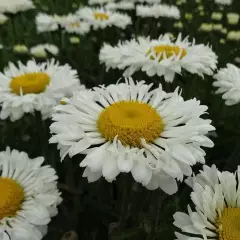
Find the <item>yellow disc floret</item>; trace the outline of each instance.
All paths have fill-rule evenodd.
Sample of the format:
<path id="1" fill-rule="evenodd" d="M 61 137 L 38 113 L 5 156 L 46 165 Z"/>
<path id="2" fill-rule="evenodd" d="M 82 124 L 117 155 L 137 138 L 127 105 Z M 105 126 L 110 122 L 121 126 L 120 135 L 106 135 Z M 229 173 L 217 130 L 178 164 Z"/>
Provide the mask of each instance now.
<path id="1" fill-rule="evenodd" d="M 217 223 L 218 228 L 219 240 L 239 240 L 240 238 L 240 208 L 235 208 L 227 207 L 229 208 L 225 208 L 220 217 L 218 218 Z"/>
<path id="2" fill-rule="evenodd" d="M 21 209 L 21 206 L 24 199 L 24 190 L 21 185 L 14 180 L 8 178 L 4 178 L 0 177 L 0 220 L 6 217 L 11 217 L 16 215 L 17 211 Z"/>
<path id="3" fill-rule="evenodd" d="M 106 13 L 99 12 L 95 12 L 94 14 L 94 18 L 97 20 L 108 20 L 109 19 L 109 15 Z"/>
<path id="4" fill-rule="evenodd" d="M 17 95 L 23 94 L 35 93 L 35 94 L 39 93 L 44 92 L 47 86 L 50 82 L 50 78 L 49 75 L 43 72 L 36 72 L 32 73 L 27 73 L 13 78 L 10 83 L 10 87 L 13 93 L 17 94 Z"/>
<path id="5" fill-rule="evenodd" d="M 155 60 L 157 57 L 157 60 L 160 54 L 159 62 L 160 61 L 161 61 L 165 58 L 163 57 L 169 58 L 173 56 L 179 56 L 180 53 L 180 57 L 179 58 L 181 59 L 185 57 L 187 53 L 186 49 L 178 47 L 179 46 L 163 45 L 158 45 L 153 47 L 149 50 L 148 51 L 146 55 L 149 56 L 151 60 Z"/>
<path id="6" fill-rule="evenodd" d="M 112 142 L 116 135 L 123 145 L 141 148 L 141 139 L 145 139 L 147 143 L 148 142 L 153 142 L 157 138 L 158 138 L 163 130 L 164 126 L 163 122 L 161 117 L 156 110 L 146 103 L 142 103 L 137 101 L 119 101 L 109 106 L 103 111 L 101 113 L 98 119 L 97 125 L 100 132 L 105 139 L 106 139 Z"/>

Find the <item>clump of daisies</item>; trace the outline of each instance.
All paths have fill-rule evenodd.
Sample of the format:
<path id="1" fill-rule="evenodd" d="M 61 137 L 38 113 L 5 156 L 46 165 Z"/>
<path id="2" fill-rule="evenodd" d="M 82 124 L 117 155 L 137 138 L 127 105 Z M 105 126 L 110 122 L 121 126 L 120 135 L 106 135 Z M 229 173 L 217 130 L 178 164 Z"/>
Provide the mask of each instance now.
<path id="1" fill-rule="evenodd" d="M 57 207 L 62 201 L 60 194 L 57 188 L 57 180 L 58 178 L 54 169 L 49 166 L 42 166 L 44 159 L 42 156 L 31 160 L 25 152 L 21 152 L 7 148 L 5 152 L 0 152 L 0 189 L 1 193 L 0 198 L 0 238 L 6 240 L 29 239 L 41 240 L 47 232 L 47 226 L 53 216 L 57 215 L 58 212 Z"/>
<path id="2" fill-rule="evenodd" d="M 32 9 L 36 8 L 31 0 L 10 0 L 12 1 L 6 0 L 1 0 L 0 3 L 0 13 L 6 13 L 4 12 L 15 14 L 18 12 L 26 11 Z"/>
<path id="3" fill-rule="evenodd" d="M 31 47 L 30 50 L 31 55 L 33 55 L 35 57 L 42 58 L 46 58 L 48 56 L 48 52 L 53 55 L 55 55 L 55 56 L 59 54 L 59 49 L 56 45 L 50 44 L 38 44 L 38 45 Z"/>
<path id="4" fill-rule="evenodd" d="M 195 44 L 196 41 L 190 42 L 186 36 L 183 40 L 180 33 L 175 41 L 171 40 L 168 34 L 160 36 L 158 39 L 151 40 L 150 37 L 141 37 L 124 42 L 119 42 L 115 47 L 105 43 L 101 49 L 99 56 L 100 62 L 106 65 L 107 70 L 111 68 L 125 70 L 123 74 L 127 77 L 140 70 L 144 72 L 149 76 L 155 76 L 153 75 L 164 76 L 166 82 L 172 82 L 176 73 L 180 75 L 183 69 L 191 73 L 199 75 L 204 78 L 204 74 L 208 75 L 212 75 L 214 70 L 216 69 L 217 60 L 217 56 L 210 47 L 202 44 Z"/>
<path id="5" fill-rule="evenodd" d="M 136 15 L 144 18 L 145 17 L 152 17 L 156 18 L 163 17 L 169 18 L 180 19 L 180 10 L 176 6 L 161 4 L 155 4 L 151 5 L 137 5 L 136 8 Z"/>
<path id="6" fill-rule="evenodd" d="M 11 63 L 5 68 L 4 72 L 0 72 L 0 106 L 1 104 L 0 118 L 3 119 L 10 118 L 11 121 L 15 121 L 21 118 L 26 113 L 33 113 L 36 111 L 40 111 L 44 120 L 45 119 L 50 117 L 54 106 L 58 104 L 63 97 L 71 97 L 74 91 L 84 89 L 83 85 L 81 85 L 77 75 L 77 71 L 72 69 L 68 64 L 61 65 L 53 60 L 39 64 L 34 61 L 28 61 L 25 65 L 19 61 L 17 65 Z"/>
<path id="7" fill-rule="evenodd" d="M 45 13 L 38 13 L 35 20 L 36 24 L 37 30 L 38 33 L 47 32 L 55 31 L 58 30 L 59 26 L 59 18 L 56 16 L 49 15 Z"/>
<path id="8" fill-rule="evenodd" d="M 225 101 L 226 106 L 227 105 L 232 105 L 236 104 L 240 102 L 240 69 L 236 66 L 232 64 L 227 64 L 226 68 L 223 68 L 219 70 L 217 74 L 214 75 L 215 83 L 214 81 L 213 86 L 217 87 L 218 89 L 215 93 L 223 94 L 222 97 Z"/>
<path id="9" fill-rule="evenodd" d="M 111 183 L 121 173 L 130 173 L 136 182 L 140 183 L 148 189 L 152 190 L 160 188 L 168 194 L 174 194 L 178 189 L 176 180 L 182 181 L 184 176 L 190 176 L 192 172 L 191 167 L 197 163 L 205 163 L 205 153 L 202 147 L 213 147 L 213 142 L 206 136 L 208 132 L 215 129 L 211 124 L 211 120 L 200 118 L 207 110 L 207 106 L 202 105 L 195 99 L 184 101 L 177 88 L 175 92 L 167 93 L 162 90 L 161 84 L 156 89 L 152 89 L 152 84 L 148 85 L 143 81 L 135 82 L 130 78 L 124 83 L 112 84 L 108 86 L 95 87 L 92 91 L 88 90 L 74 93 L 73 97 L 64 105 L 57 106 L 52 118 L 54 122 L 50 127 L 52 136 L 49 143 L 57 143 L 62 161 L 68 155 L 72 157 L 78 154 L 86 154 L 86 156 L 79 166 L 85 168 L 83 175 L 90 182 L 94 182 L 102 176 Z"/>
<path id="10" fill-rule="evenodd" d="M 188 204 L 188 213 L 178 212 L 174 214 L 174 225 L 180 229 L 183 233 L 176 233 L 177 239 L 182 240 L 188 239 L 189 240 L 200 240 L 204 239 L 221 240 L 240 239 L 239 225 L 240 211 L 240 196 L 239 187 L 240 169 L 239 167 L 235 173 L 226 172 L 228 171 L 221 172 L 217 170 L 216 166 L 213 165 L 212 167 L 204 166 L 202 171 L 195 177 L 187 181 L 193 190 L 191 194 L 191 198 L 194 205 L 195 205 L 193 210 Z"/>
<path id="11" fill-rule="evenodd" d="M 131 19 L 128 15 L 120 13 L 113 11 L 109 11 L 102 8 L 98 8 L 82 7 L 84 8 L 80 8 L 77 12 L 77 14 L 81 20 L 83 20 L 89 23 L 95 30 L 113 26 L 118 27 L 124 29 L 128 26 L 126 25 L 132 24 Z"/>

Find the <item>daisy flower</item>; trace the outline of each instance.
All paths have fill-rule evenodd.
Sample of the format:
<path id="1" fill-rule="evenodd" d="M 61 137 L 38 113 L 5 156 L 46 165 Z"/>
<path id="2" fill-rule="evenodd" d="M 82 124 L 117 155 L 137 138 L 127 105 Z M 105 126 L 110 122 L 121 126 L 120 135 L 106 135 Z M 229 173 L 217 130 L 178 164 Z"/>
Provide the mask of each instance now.
<path id="1" fill-rule="evenodd" d="M 59 103 L 60 100 L 64 97 L 71 97 L 73 91 L 83 88 L 77 76 L 77 71 L 72 69 L 69 65 L 59 65 L 59 63 L 53 60 L 45 63 L 38 64 L 34 61 L 28 61 L 25 65 L 19 61 L 17 66 L 12 63 L 11 62 L 2 74 L 0 71 L 0 106 L 1 104 L 0 118 L 5 119 L 9 117 L 13 121 L 20 119 L 25 113 L 32 113 L 35 111 L 41 111 L 43 119 L 50 117 L 52 112 L 52 108 Z"/>
<path id="2" fill-rule="evenodd" d="M 0 13 L 0 25 L 5 23 L 8 19 L 8 17 L 3 14 Z"/>
<path id="3" fill-rule="evenodd" d="M 83 175 L 90 182 L 94 182 L 102 176 L 111 183 L 122 172 L 131 173 L 136 182 L 140 183 L 148 189 L 152 190 L 160 188 L 170 195 L 177 191 L 176 179 L 182 181 L 184 175 L 191 176 L 191 166 L 198 162 L 204 163 L 205 151 L 200 147 L 213 147 L 213 142 L 205 136 L 209 131 L 214 130 L 210 120 L 204 120 L 200 116 L 206 112 L 207 106 L 202 105 L 195 99 L 184 101 L 177 90 L 173 93 L 163 92 L 161 84 L 157 89 L 151 89 L 152 84 L 148 85 L 143 81 L 135 83 L 130 77 L 125 83 L 112 84 L 107 87 L 97 87 L 90 91 L 75 92 L 73 96 L 66 105 L 60 105 L 56 107 L 53 116 L 54 123 L 49 127 L 53 135 L 49 143 L 57 143 L 61 158 L 64 159 L 67 154 L 71 157 L 79 153 L 86 154 L 85 159 L 79 165 L 85 168 Z"/>
<path id="4" fill-rule="evenodd" d="M 90 27 L 89 23 L 82 21 L 80 21 L 78 16 L 71 14 L 68 15 L 62 18 L 60 25 L 64 28 L 66 32 L 71 33 L 75 33 L 83 35 L 89 32 L 90 28 Z"/>
<path id="5" fill-rule="evenodd" d="M 53 216 L 57 215 L 58 212 L 57 207 L 62 201 L 60 194 L 57 188 L 57 180 L 58 178 L 54 169 L 49 166 L 41 166 L 45 160 L 42 156 L 31 160 L 25 152 L 21 152 L 7 148 L 5 152 L 0 152 L 0 188 L 1 192 L 0 199 L 0 239 L 9 240 L 29 239 L 36 240 L 41 240 L 47 231 L 47 225 Z"/>
<path id="6" fill-rule="evenodd" d="M 217 170 L 216 166 L 213 165 L 212 167 L 204 166 L 202 171 L 195 177 L 189 181 L 189 183 L 193 189 L 191 196 L 192 201 L 196 208 L 193 211 L 189 205 L 188 208 L 188 213 L 178 212 L 174 214 L 174 225 L 182 230 L 183 233 L 176 233 L 177 239 L 182 240 L 235 240 L 240 239 L 239 225 L 240 211 L 240 190 L 239 186 L 240 168 L 234 173 L 226 172 L 221 172 Z"/>
<path id="7" fill-rule="evenodd" d="M 92 25 L 94 30 L 101 28 L 101 29 L 105 28 L 109 26 L 115 26 L 120 28 L 125 29 L 127 25 L 131 24 L 131 19 L 128 15 L 116 12 L 112 12 L 107 10 L 105 10 L 102 8 L 93 8 L 85 7 L 83 8 L 82 8 L 77 11 L 77 15 L 83 20 L 88 22 Z"/>
<path id="8" fill-rule="evenodd" d="M 46 58 L 48 56 L 48 52 L 52 54 L 53 55 L 58 55 L 59 51 L 59 49 L 56 45 L 50 44 L 40 44 L 30 48 L 30 52 L 33 56 L 42 58 Z"/>
<path id="9" fill-rule="evenodd" d="M 137 5 L 136 8 L 136 15 L 144 18 L 148 17 L 152 17 L 156 18 L 163 17 L 169 18 L 180 19 L 180 12 L 178 8 L 178 7 L 170 5 L 160 4 L 155 4 L 150 6 L 148 5 Z"/>
<path id="10" fill-rule="evenodd" d="M 217 57 L 210 47 L 202 44 L 195 44 L 195 41 L 189 43 L 188 36 L 183 40 L 180 33 L 174 43 L 167 34 L 161 36 L 156 40 L 150 40 L 150 37 L 145 38 L 140 36 L 137 40 L 133 39 L 125 42 L 119 42 L 117 46 L 112 46 L 108 44 L 104 44 L 100 52 L 99 58 L 101 63 L 105 63 L 107 70 L 111 68 L 125 69 L 124 74 L 126 77 L 130 76 L 135 72 L 139 70 L 146 72 L 148 76 L 155 76 L 153 75 L 164 76 L 166 82 L 172 82 L 176 73 L 181 74 L 181 70 L 184 69 L 191 73 L 198 74 L 203 78 L 204 74 L 211 75 L 213 74 L 213 70 L 216 69 Z"/>
<path id="11" fill-rule="evenodd" d="M 40 33 L 45 32 L 49 32 L 58 30 L 59 26 L 58 25 L 58 19 L 53 16 L 43 13 L 38 13 L 36 17 L 36 22 L 37 32 Z"/>
<path id="12" fill-rule="evenodd" d="M 16 14 L 14 13 L 30 10 L 35 8 L 34 4 L 29 0 L 1 0 L 0 3 L 0 13 L 2 12 L 6 12 Z"/>
<path id="13" fill-rule="evenodd" d="M 217 4 L 226 5 L 231 5 L 233 1 L 231 0 L 215 0 L 216 5 Z"/>
<path id="14" fill-rule="evenodd" d="M 225 68 L 220 69 L 217 74 L 214 75 L 215 83 L 214 81 L 213 86 L 217 87 L 219 89 L 215 92 L 217 93 L 221 93 L 226 105 L 232 105 L 236 104 L 240 102 L 240 69 L 234 65 L 232 64 L 227 64 L 227 67 Z"/>
<path id="15" fill-rule="evenodd" d="M 88 3 L 90 5 L 94 5 L 99 4 L 97 5 L 102 5 L 112 2 L 116 1 L 114 0 L 89 0 Z"/>
<path id="16" fill-rule="evenodd" d="M 131 10 L 135 8 L 134 2 L 128 2 L 125 0 L 123 1 L 118 2 L 114 3 L 116 2 L 112 3 L 109 3 L 105 5 L 105 9 L 112 10 L 120 9 L 123 10 Z"/>

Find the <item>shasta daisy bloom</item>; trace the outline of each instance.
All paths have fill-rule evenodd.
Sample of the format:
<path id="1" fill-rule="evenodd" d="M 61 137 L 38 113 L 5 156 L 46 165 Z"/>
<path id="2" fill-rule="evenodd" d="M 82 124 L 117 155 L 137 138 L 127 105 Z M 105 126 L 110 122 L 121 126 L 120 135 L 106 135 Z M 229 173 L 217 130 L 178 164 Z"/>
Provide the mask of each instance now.
<path id="1" fill-rule="evenodd" d="M 204 74 L 208 75 L 212 75 L 215 68 L 216 70 L 217 57 L 210 47 L 202 44 L 195 44 L 196 41 L 190 42 L 187 37 L 183 40 L 180 33 L 174 43 L 167 34 L 161 36 L 156 40 L 151 40 L 150 37 L 145 38 L 140 36 L 137 40 L 133 39 L 125 42 L 119 42 L 117 46 L 112 46 L 108 44 L 104 44 L 100 52 L 99 58 L 101 63 L 104 63 L 108 69 L 112 68 L 125 69 L 124 74 L 126 77 L 130 76 L 135 72 L 139 70 L 146 72 L 148 76 L 155 76 L 153 75 L 164 76 L 166 82 L 172 82 L 176 73 L 181 74 L 182 69 L 194 74 L 197 74 L 204 78 Z"/>
<path id="2" fill-rule="evenodd" d="M 89 23 L 82 21 L 80 21 L 78 16 L 71 14 L 68 15 L 62 18 L 61 23 L 60 25 L 64 28 L 66 32 L 73 33 L 75 33 L 83 35 L 89 32 L 90 28 L 90 27 Z"/>
<path id="3" fill-rule="evenodd" d="M 101 29 L 112 26 L 118 27 L 124 29 L 125 29 L 127 25 L 131 24 L 131 19 L 128 15 L 116 12 L 109 11 L 102 8 L 93 8 L 86 7 L 82 8 L 77 11 L 77 15 L 83 20 L 86 21 L 92 25 L 94 30 L 101 28 Z"/>
<path id="4" fill-rule="evenodd" d="M 109 3 L 105 5 L 105 9 L 112 10 L 120 9 L 123 10 L 131 10 L 135 8 L 134 2 L 128 2 L 125 0 L 124 1 Z"/>
<path id="5" fill-rule="evenodd" d="M 38 13 L 36 17 L 36 22 L 37 32 L 40 33 L 45 32 L 49 32 L 58 30 L 59 26 L 58 25 L 58 19 L 53 16 L 43 13 Z"/>
<path id="6" fill-rule="evenodd" d="M 11 62 L 6 70 L 2 73 L 0 73 L 0 106 L 1 104 L 0 118 L 5 119 L 9 117 L 13 121 L 20 119 L 25 113 L 32 113 L 35 111 L 40 111 L 42 115 L 43 119 L 50 117 L 52 112 L 52 108 L 57 105 L 62 98 L 68 96 L 72 96 L 72 92 L 83 88 L 78 79 L 76 70 L 74 70 L 67 64 L 62 66 L 53 60 L 45 63 L 38 64 L 34 61 L 28 61 L 26 65 L 20 62 L 19 61 L 17 67 Z"/>
<path id="7" fill-rule="evenodd" d="M 92 91 L 75 92 L 73 96 L 66 105 L 60 105 L 56 107 L 53 116 L 54 123 L 49 127 L 53 135 L 49 143 L 57 143 L 60 150 L 61 159 L 64 159 L 67 154 L 71 157 L 79 153 L 86 154 L 85 159 L 81 162 L 80 166 L 85 168 L 83 175 L 90 182 L 94 182 L 102 176 L 111 183 L 122 172 L 131 173 L 134 179 L 150 190 L 160 188 L 170 195 L 177 191 L 176 179 L 182 181 L 184 175 L 191 176 L 191 166 L 198 162 L 204 163 L 205 151 L 200 147 L 213 147 L 213 142 L 205 136 L 209 131 L 214 130 L 210 120 L 201 119 L 201 115 L 205 113 L 208 108 L 195 99 L 184 101 L 177 89 L 173 94 L 164 92 L 160 84 L 158 88 L 151 90 L 152 84 L 148 85 L 143 81 L 135 83 L 130 77 L 125 83 L 120 83 L 106 87 L 97 87 Z"/>
<path id="8" fill-rule="evenodd" d="M 217 93 L 221 93 L 226 105 L 232 105 L 236 104 L 240 102 L 240 69 L 234 65 L 232 64 L 227 64 L 227 67 L 225 68 L 220 69 L 217 74 L 214 75 L 215 83 L 214 81 L 213 86 L 217 87 L 219 89 L 215 92 Z"/>
<path id="9" fill-rule="evenodd" d="M 7 148 L 5 152 L 0 152 L 0 189 L 1 193 L 0 198 L 0 238 L 6 240 L 13 240 L 26 239 L 39 240 L 43 238 L 47 231 L 47 225 L 53 216 L 57 215 L 58 212 L 57 207 L 62 201 L 60 194 L 57 188 L 57 180 L 58 178 L 54 169 L 49 166 L 42 166 L 44 159 L 42 156 L 31 160 L 25 152 L 21 152 Z"/>
<path id="10" fill-rule="evenodd" d="M 193 188 L 191 195 L 192 201 L 196 208 L 193 211 L 189 205 L 188 208 L 188 213 L 178 212 L 174 214 L 174 225 L 182 230 L 183 233 L 176 233 L 177 239 L 182 240 L 226 240 L 235 240 L 240 239 L 239 225 L 240 213 L 240 189 L 239 185 L 240 171 L 240 167 L 235 173 L 225 172 L 221 172 L 217 170 L 216 166 L 213 165 L 212 167 L 204 166 L 203 171 L 194 178 L 190 180 L 190 184 Z"/>
<path id="11" fill-rule="evenodd" d="M 158 4 L 155 4 L 151 5 L 137 5 L 136 8 L 136 15 L 144 18 L 147 17 L 156 17 L 154 18 L 164 17 L 178 19 L 180 19 L 180 11 L 178 8 L 178 7 L 172 5 Z"/>
<path id="12" fill-rule="evenodd" d="M 56 45 L 50 44 L 39 44 L 35 46 L 30 48 L 30 52 L 33 56 L 42 58 L 46 58 L 48 56 L 48 52 L 52 54 L 53 55 L 58 55 L 59 51 L 59 49 Z"/>
<path id="13" fill-rule="evenodd" d="M 29 0 L 1 0 L 0 3 L 0 13 L 2 12 L 6 12 L 15 14 L 15 13 L 29 10 L 35 8 L 34 4 Z"/>

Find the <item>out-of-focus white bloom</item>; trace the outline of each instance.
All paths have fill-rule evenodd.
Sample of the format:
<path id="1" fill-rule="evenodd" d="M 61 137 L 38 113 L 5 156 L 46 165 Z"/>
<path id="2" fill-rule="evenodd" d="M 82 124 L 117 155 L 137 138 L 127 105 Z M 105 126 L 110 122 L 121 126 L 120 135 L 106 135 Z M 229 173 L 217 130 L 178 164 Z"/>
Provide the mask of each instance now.
<path id="1" fill-rule="evenodd" d="M 222 20 L 223 16 L 224 15 L 220 12 L 213 12 L 211 16 L 212 19 L 215 20 L 219 21 Z"/>
<path id="2" fill-rule="evenodd" d="M 236 240 L 240 239 L 239 224 L 238 220 L 240 217 L 240 188 L 239 186 L 240 170 L 239 166 L 235 173 L 225 171 L 223 172 L 218 171 L 214 164 L 211 168 L 205 165 L 198 175 L 192 178 L 188 179 L 187 183 L 192 187 L 191 199 L 194 207 L 193 211 L 189 204 L 188 207 L 188 213 L 178 212 L 174 214 L 174 225 L 180 229 L 183 233 L 175 233 L 178 240 Z"/>
<path id="3" fill-rule="evenodd" d="M 85 8 L 80 8 L 77 12 L 77 14 L 80 18 L 81 19 L 91 24 L 94 29 L 104 28 L 113 26 L 118 27 L 124 29 L 128 26 L 126 25 L 132 24 L 131 19 L 128 15 L 116 12 L 109 11 L 102 8 L 95 8 L 83 7 Z"/>
<path id="4" fill-rule="evenodd" d="M 200 31 L 207 32 L 211 32 L 213 29 L 213 24 L 211 23 L 202 23 L 199 28 L 198 30 Z"/>
<path id="5" fill-rule="evenodd" d="M 59 51 L 59 49 L 56 45 L 50 44 L 40 44 L 30 48 L 30 52 L 33 56 L 41 58 L 46 58 L 48 54 L 49 51 L 52 55 L 58 55 Z"/>
<path id="6" fill-rule="evenodd" d="M 134 3 L 135 2 L 132 2 L 124 0 L 124 1 L 117 2 L 115 3 L 116 2 L 109 3 L 105 5 L 105 9 L 110 10 L 118 10 L 116 9 L 125 10 L 131 10 L 135 8 Z"/>
<path id="7" fill-rule="evenodd" d="M 213 30 L 217 31 L 221 31 L 223 28 L 222 24 L 213 24 L 212 27 Z"/>
<path id="8" fill-rule="evenodd" d="M 227 29 L 226 28 L 222 28 L 221 31 L 221 33 L 226 34 L 227 34 Z"/>
<path id="9" fill-rule="evenodd" d="M 0 25 L 5 23 L 8 19 L 8 17 L 3 14 L 0 13 Z"/>
<path id="10" fill-rule="evenodd" d="M 80 21 L 79 17 L 77 15 L 69 14 L 69 15 L 62 17 L 60 22 L 60 26 L 64 28 L 66 32 L 70 33 L 74 33 L 83 35 L 89 32 L 90 28 L 90 24 L 86 22 L 82 21 Z"/>
<path id="11" fill-rule="evenodd" d="M 1 43 L 0 45 L 0 49 L 3 49 L 3 45 Z"/>
<path id="12" fill-rule="evenodd" d="M 99 5 L 102 5 L 112 2 L 116 1 L 114 0 L 89 0 L 88 3 L 90 5 L 97 5 L 95 4 Z"/>
<path id="13" fill-rule="evenodd" d="M 224 39 L 220 39 L 220 43 L 223 44 L 227 43 L 226 42 L 226 40 Z"/>
<path id="14" fill-rule="evenodd" d="M 233 60 L 237 63 L 240 63 L 240 57 L 237 57 Z"/>
<path id="15" fill-rule="evenodd" d="M 141 37 L 124 42 L 119 42 L 117 46 L 112 46 L 108 44 L 104 44 L 99 55 L 100 62 L 105 63 L 107 70 L 111 68 L 125 69 L 124 76 L 130 76 L 135 72 L 139 70 L 144 71 L 149 76 L 155 76 L 153 75 L 164 76 L 166 82 L 172 82 L 176 73 L 181 74 L 182 69 L 201 76 L 204 77 L 204 74 L 212 75 L 214 70 L 216 69 L 217 57 L 210 47 L 202 44 L 195 44 L 196 41 L 190 42 L 187 37 L 183 40 L 180 33 L 175 41 L 171 41 L 170 37 L 166 34 L 161 36 L 157 39 L 151 40 L 150 37 L 145 38 Z"/>
<path id="16" fill-rule="evenodd" d="M 238 15 L 240 14 L 234 13 L 228 13 L 227 15 L 228 23 L 232 25 L 237 25 L 239 21 L 240 16 Z"/>
<path id="17" fill-rule="evenodd" d="M 72 44 L 79 44 L 80 42 L 80 38 L 79 38 L 75 36 L 74 37 L 70 37 L 69 39 Z"/>
<path id="18" fill-rule="evenodd" d="M 47 232 L 47 226 L 51 220 L 51 218 L 57 215 L 58 211 L 57 206 L 62 202 L 61 194 L 57 188 L 57 182 L 58 178 L 54 169 L 48 165 L 42 166 L 44 159 L 43 157 L 38 157 L 31 160 L 25 152 L 21 152 L 7 148 L 6 151 L 0 152 L 0 180 L 1 198 L 0 211 L 0 240 L 18 240 L 22 239 L 41 240 Z"/>
<path id="19" fill-rule="evenodd" d="M 55 31 L 57 30 L 59 26 L 58 25 L 58 19 L 53 16 L 43 13 L 38 13 L 38 15 L 36 17 L 36 23 L 37 31 L 38 33 L 45 32 Z"/>
<path id="20" fill-rule="evenodd" d="M 233 1 L 234 0 L 215 0 L 216 5 L 217 4 L 226 5 L 231 5 Z"/>
<path id="21" fill-rule="evenodd" d="M 45 63 L 38 64 L 34 61 L 28 61 L 25 65 L 19 61 L 17 67 L 12 63 L 10 63 L 3 73 L 0 73 L 0 106 L 1 104 L 0 118 L 3 119 L 10 118 L 11 121 L 15 121 L 21 118 L 26 113 L 33 113 L 36 111 L 40 111 L 44 120 L 45 119 L 51 117 L 53 107 L 59 104 L 60 100 L 65 97 L 71 97 L 74 91 L 80 90 L 84 87 L 80 83 L 77 75 L 77 71 L 72 69 L 69 65 L 59 65 L 59 63 L 53 60 Z"/>
<path id="22" fill-rule="evenodd" d="M 155 17 L 153 18 L 165 17 L 169 18 L 180 19 L 180 13 L 179 9 L 175 6 L 163 4 L 155 4 L 150 6 L 148 5 L 137 5 L 136 8 L 136 15 L 142 17 Z"/>
<path id="23" fill-rule="evenodd" d="M 161 0 L 135 0 L 132 2 L 141 3 L 154 4 L 159 4 L 163 1 Z"/>
<path id="24" fill-rule="evenodd" d="M 193 18 L 193 17 L 192 13 L 185 13 L 184 17 L 185 17 L 186 20 L 192 20 Z"/>
<path id="25" fill-rule="evenodd" d="M 232 64 L 227 64 L 227 68 L 220 69 L 216 75 L 214 75 L 214 79 L 216 80 L 213 84 L 213 86 L 217 87 L 218 89 L 216 93 L 220 93 L 224 95 L 221 97 L 225 100 L 225 104 L 228 105 L 232 105 L 236 104 L 240 102 L 240 69 L 234 65 Z"/>
<path id="26" fill-rule="evenodd" d="M 16 14 L 14 13 L 25 11 L 32 9 L 36 8 L 35 7 L 31 0 L 0 0 L 0 13 L 2 13 L 6 12 Z"/>
<path id="27" fill-rule="evenodd" d="M 19 45 L 15 45 L 13 48 L 13 50 L 16 54 L 17 53 L 23 54 L 28 53 L 28 47 L 27 46 L 22 44 L 17 44 Z"/>
<path id="28" fill-rule="evenodd" d="M 183 23 L 180 21 L 176 22 L 175 22 L 173 26 L 174 28 L 181 29 L 183 28 Z"/>
<path id="29" fill-rule="evenodd" d="M 75 92 L 73 96 L 66 105 L 56 106 L 53 118 L 54 123 L 49 127 L 53 135 L 49 143 L 57 143 L 62 160 L 67 155 L 72 157 L 80 153 L 87 155 L 79 165 L 85 168 L 83 175 L 90 182 L 94 182 L 102 176 L 111 183 L 122 172 L 131 173 L 134 179 L 150 190 L 160 188 L 168 194 L 173 194 L 178 190 L 176 180 L 182 180 L 184 175 L 189 176 L 192 172 L 191 167 L 198 162 L 204 163 L 205 152 L 202 147 L 213 147 L 213 142 L 206 136 L 208 132 L 214 130 L 210 120 L 204 119 L 200 116 L 206 113 L 207 106 L 202 105 L 195 99 L 184 101 L 177 88 L 174 93 L 167 93 L 162 90 L 161 83 L 156 89 L 152 89 L 152 84 L 148 85 L 143 81 L 135 83 L 130 77 L 125 83 L 112 84 L 107 87 L 103 86 L 97 87 L 90 91 Z"/>
<path id="30" fill-rule="evenodd" d="M 238 31 L 229 31 L 227 35 L 227 39 L 229 40 L 236 41 L 240 41 L 240 30 Z"/>

